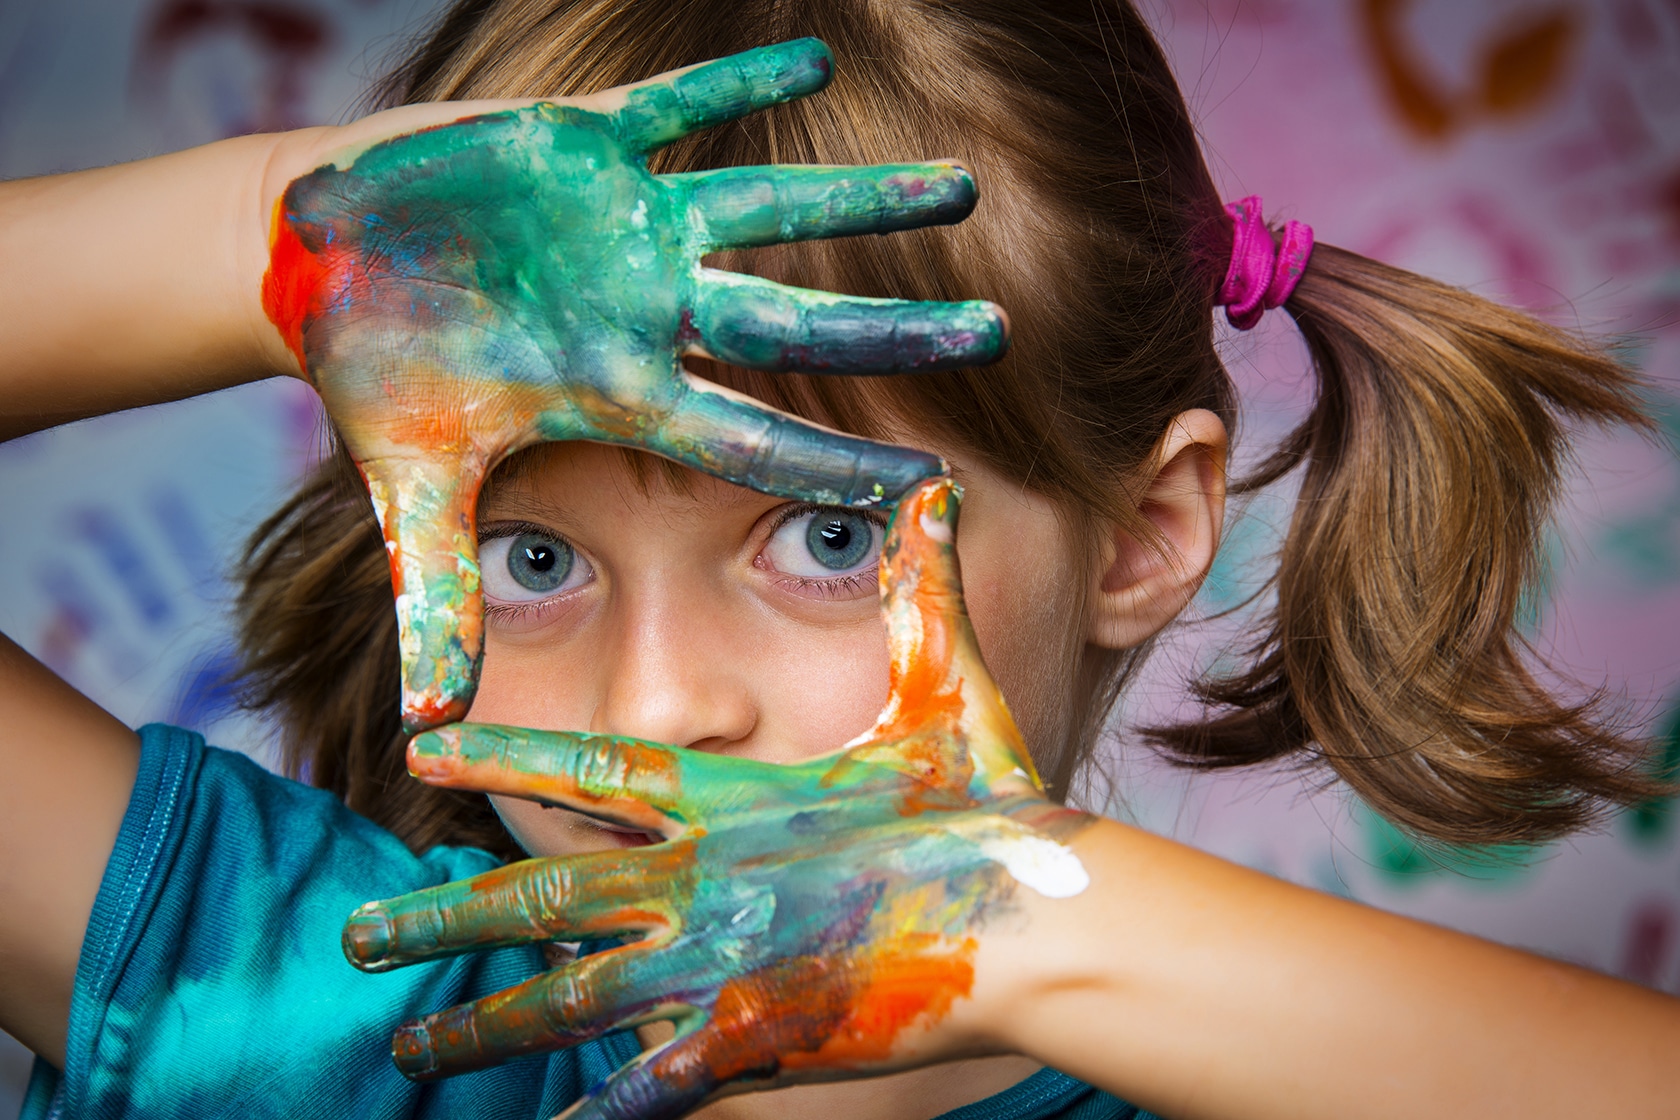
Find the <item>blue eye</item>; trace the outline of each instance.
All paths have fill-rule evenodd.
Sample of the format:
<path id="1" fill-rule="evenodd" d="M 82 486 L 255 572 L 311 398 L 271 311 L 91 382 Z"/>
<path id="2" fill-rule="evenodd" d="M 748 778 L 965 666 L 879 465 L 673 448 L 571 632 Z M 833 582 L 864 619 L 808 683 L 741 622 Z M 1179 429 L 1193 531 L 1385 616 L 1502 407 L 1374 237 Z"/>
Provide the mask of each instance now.
<path id="1" fill-rule="evenodd" d="M 485 596 L 491 601 L 508 603 L 530 602 L 550 597 L 587 582 L 593 570 L 564 538 L 545 532 L 527 531 L 482 541 L 480 547 L 480 565 Z"/>
<path id="2" fill-rule="evenodd" d="M 811 517 L 806 535 L 806 541 L 810 554 L 823 566 L 833 571 L 843 571 L 855 567 L 870 553 L 872 541 L 871 523 L 855 514 L 819 512 Z"/>
<path id="3" fill-rule="evenodd" d="M 508 550 L 507 568 L 514 581 L 529 591 L 544 593 L 551 592 L 562 585 L 572 565 L 573 551 L 565 542 L 537 534 L 525 533 L 513 539 Z"/>
<path id="4" fill-rule="evenodd" d="M 805 507 L 804 511 L 794 513 L 779 525 L 765 546 L 763 556 L 776 571 L 808 580 L 819 580 L 857 573 L 877 562 L 883 529 L 876 521 L 847 509 Z"/>

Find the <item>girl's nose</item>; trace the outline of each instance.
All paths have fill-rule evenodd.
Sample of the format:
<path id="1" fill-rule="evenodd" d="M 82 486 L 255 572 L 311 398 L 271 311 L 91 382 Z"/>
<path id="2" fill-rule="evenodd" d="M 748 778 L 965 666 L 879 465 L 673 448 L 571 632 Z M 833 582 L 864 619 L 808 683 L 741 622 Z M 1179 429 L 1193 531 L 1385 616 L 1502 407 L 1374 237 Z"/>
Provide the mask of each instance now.
<path id="1" fill-rule="evenodd" d="M 678 588 L 667 586 L 620 601 L 614 639 L 600 648 L 598 702 L 589 730 L 691 748 L 725 751 L 740 747 L 755 730 L 759 715 L 748 672 L 739 657 L 732 657 L 728 610 L 704 611 L 705 596 L 685 594 Z"/>

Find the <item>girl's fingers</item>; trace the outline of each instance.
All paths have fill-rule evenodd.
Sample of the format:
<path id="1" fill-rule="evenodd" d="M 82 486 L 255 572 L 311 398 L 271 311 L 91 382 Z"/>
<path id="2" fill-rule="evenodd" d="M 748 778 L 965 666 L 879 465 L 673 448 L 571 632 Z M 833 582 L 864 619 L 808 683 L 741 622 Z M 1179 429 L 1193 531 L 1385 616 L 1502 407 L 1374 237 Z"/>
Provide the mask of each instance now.
<path id="1" fill-rule="evenodd" d="M 632 1061 L 604 1082 L 598 1090 L 574 1104 L 555 1120 L 674 1120 L 689 1113 L 714 1093 L 723 1080 L 713 1068 L 707 1051 L 711 1034 L 704 1026 Z"/>
<path id="2" fill-rule="evenodd" d="M 711 806 L 721 804 L 740 809 L 740 790 L 776 790 L 782 769 L 774 764 L 672 748 L 635 739 L 581 733 L 541 731 L 486 724 L 458 724 L 416 737 L 408 747 L 409 772 L 432 785 L 508 795 L 570 808 L 607 821 L 655 834 L 669 834 L 702 820 Z"/>
<path id="3" fill-rule="evenodd" d="M 689 388 L 645 447 L 729 482 L 763 492 L 825 505 L 862 506 L 890 502 L 918 481 L 944 473 L 945 465 L 939 457 L 920 451 L 842 434 L 767 407 L 741 395 L 689 377 Z"/>
<path id="4" fill-rule="evenodd" d="M 416 737 L 408 747 L 407 762 L 411 774 L 432 785 L 508 795 L 574 809 L 628 827 L 660 834 L 682 819 L 684 761 L 676 750 L 640 740 L 570 732 L 551 732 L 482 724 L 458 724 Z"/>
<path id="5" fill-rule="evenodd" d="M 483 636 L 482 606 L 474 508 L 484 472 L 483 463 L 431 449 L 422 457 L 368 459 L 360 464 L 386 542 L 396 603 L 402 683 L 403 729 L 411 733 L 464 718 L 476 691 Z"/>
<path id="6" fill-rule="evenodd" d="M 924 736 L 940 724 L 954 746 L 966 747 L 967 759 L 944 780 L 975 783 L 995 795 L 1007 784 L 1037 788 L 1040 784 L 1024 743 L 983 660 L 965 606 L 955 545 L 961 490 L 948 478 L 927 481 L 899 501 L 882 548 L 880 587 L 889 648 L 889 697 L 881 717 L 867 737 L 889 752 L 895 742 Z"/>
<path id="7" fill-rule="evenodd" d="M 484 1068 L 523 1055 L 546 1052 L 575 1045 L 613 1030 L 669 1015 L 683 1003 L 678 989 L 689 986 L 682 965 L 700 966 L 679 948 L 635 944 L 599 953 L 469 1004 L 461 1005 L 404 1025 L 393 1035 L 392 1054 L 398 1069 L 410 1079 L 428 1081 Z"/>
<path id="8" fill-rule="evenodd" d="M 345 955 L 361 971 L 378 972 L 436 958 L 544 940 L 598 940 L 607 937 L 675 928 L 679 920 L 667 901 L 675 893 L 681 893 L 694 877 L 693 843 L 680 841 L 648 847 L 519 862 L 467 879 L 360 906 L 347 922 L 342 936 Z"/>
<path id="9" fill-rule="evenodd" d="M 831 80 L 833 60 L 826 45 L 812 37 L 754 49 L 655 78 L 628 88 L 624 105 L 613 114 L 619 139 L 629 150 L 643 154 L 690 134 L 770 106 L 819 91 Z"/>
<path id="10" fill-rule="evenodd" d="M 959 222 L 968 216 L 977 201 L 977 188 L 967 170 L 950 162 L 856 168 L 780 166 L 733 168 L 665 177 L 665 182 L 687 195 L 702 252 L 862 234 L 883 234 L 906 229 Z"/>
<path id="11" fill-rule="evenodd" d="M 870 299 L 788 287 L 757 277 L 706 269 L 698 286 L 691 319 L 705 353 L 727 363 L 760 370 L 856 374 L 889 374 L 943 370 L 990 364 L 1003 355 L 1008 345 L 1008 322 L 1000 307 L 987 301 L 934 302 Z"/>

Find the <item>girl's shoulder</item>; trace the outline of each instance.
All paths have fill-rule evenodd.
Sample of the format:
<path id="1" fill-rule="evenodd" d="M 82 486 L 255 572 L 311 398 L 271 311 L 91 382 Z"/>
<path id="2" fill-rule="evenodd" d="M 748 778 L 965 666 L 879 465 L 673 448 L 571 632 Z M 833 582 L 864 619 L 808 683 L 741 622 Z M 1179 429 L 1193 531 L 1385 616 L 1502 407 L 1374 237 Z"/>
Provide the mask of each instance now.
<path id="1" fill-rule="evenodd" d="M 488 870 L 498 861 L 476 849 L 440 847 L 416 856 L 391 834 L 347 809 L 334 796 L 267 772 L 241 755 L 212 748 L 193 732 L 154 724 L 143 729 L 140 773 L 97 898 L 78 967 L 64 1072 L 39 1062 L 24 1116 L 275 1116 L 470 1117 L 494 1107 L 498 1115 L 550 1116 L 637 1051 L 633 1038 L 609 1039 L 543 1062 L 519 1062 L 428 1087 L 409 1082 L 393 1068 L 389 1050 L 390 1032 L 405 1020 L 517 984 L 545 967 L 536 948 L 501 950 L 375 976 L 359 972 L 343 958 L 338 931 L 360 903 Z"/>

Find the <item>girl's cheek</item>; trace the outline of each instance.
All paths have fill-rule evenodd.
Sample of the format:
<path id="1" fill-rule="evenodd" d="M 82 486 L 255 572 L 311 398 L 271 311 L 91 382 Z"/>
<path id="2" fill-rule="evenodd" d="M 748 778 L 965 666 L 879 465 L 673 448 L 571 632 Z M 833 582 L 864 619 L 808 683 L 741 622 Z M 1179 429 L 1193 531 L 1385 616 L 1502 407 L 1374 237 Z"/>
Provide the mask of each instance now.
<path id="1" fill-rule="evenodd" d="M 587 730 L 588 715 L 567 686 L 567 674 L 556 671 L 554 656 L 529 643 L 500 641 L 493 628 L 487 628 L 485 656 L 480 677 L 480 686 L 467 718 L 473 722 L 503 724 L 552 730 Z"/>
<path id="2" fill-rule="evenodd" d="M 795 650 L 785 650 L 778 667 L 764 666 L 764 678 L 775 681 L 775 693 L 766 699 L 775 706 L 766 723 L 787 728 L 782 743 L 764 743 L 743 754 L 787 764 L 838 750 L 873 727 L 888 698 L 890 665 L 884 628 L 876 617 L 819 643 L 810 643 L 820 649 L 800 658 Z"/>
<path id="3" fill-rule="evenodd" d="M 1086 565 L 1050 499 L 1025 491 L 971 464 L 964 472 L 965 496 L 957 539 L 965 601 L 983 657 L 1029 746 L 1037 752 L 1058 748 L 1073 726 L 1079 658 L 1085 644 L 1082 585 Z"/>

